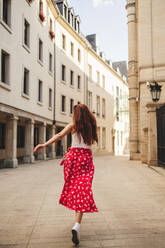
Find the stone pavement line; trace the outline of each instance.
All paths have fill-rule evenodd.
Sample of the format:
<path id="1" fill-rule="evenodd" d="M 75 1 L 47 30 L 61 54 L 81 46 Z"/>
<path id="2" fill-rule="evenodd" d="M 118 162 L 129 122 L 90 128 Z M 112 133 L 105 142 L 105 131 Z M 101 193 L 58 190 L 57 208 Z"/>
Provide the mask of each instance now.
<path id="1" fill-rule="evenodd" d="M 95 172 L 93 185 L 94 198 L 100 213 L 92 214 L 85 214 L 81 226 L 81 239 L 80 248 L 161 248 L 165 248 L 165 181 L 163 176 L 136 161 L 130 161 L 125 157 L 98 156 L 94 158 L 95 168 Z M 73 247 L 71 240 L 71 228 L 74 221 L 74 212 L 58 204 L 63 185 L 63 169 L 59 164 L 59 160 L 52 160 L 33 165 L 21 166 L 16 169 L 8 169 L 0 170 L 0 248 L 69 248 Z"/>
<path id="2" fill-rule="evenodd" d="M 37 217 L 31 232 L 29 236 L 28 242 L 27 243 L 26 248 L 28 248 L 32 234 L 36 225 L 37 222 L 39 218 L 40 213 L 42 208 L 42 204 L 43 204 L 46 197 L 47 192 L 48 190 L 48 186 L 50 185 L 48 185 L 43 198 L 42 203 L 40 207 L 39 211 L 37 215 Z"/>

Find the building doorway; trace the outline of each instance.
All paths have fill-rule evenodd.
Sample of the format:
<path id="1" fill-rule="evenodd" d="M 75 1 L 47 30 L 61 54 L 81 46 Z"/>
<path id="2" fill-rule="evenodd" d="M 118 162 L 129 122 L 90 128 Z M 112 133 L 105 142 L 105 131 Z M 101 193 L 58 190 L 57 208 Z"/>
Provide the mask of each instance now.
<path id="1" fill-rule="evenodd" d="M 59 140 L 56 144 L 56 157 L 62 157 L 64 154 L 64 148 L 62 140 Z M 64 127 L 59 127 L 59 125 L 56 129 L 56 133 L 58 133 L 63 130 Z"/>
<path id="2" fill-rule="evenodd" d="M 158 109 L 157 110 L 157 136 L 158 152 L 158 164 L 165 166 L 165 103 L 163 106 Z"/>

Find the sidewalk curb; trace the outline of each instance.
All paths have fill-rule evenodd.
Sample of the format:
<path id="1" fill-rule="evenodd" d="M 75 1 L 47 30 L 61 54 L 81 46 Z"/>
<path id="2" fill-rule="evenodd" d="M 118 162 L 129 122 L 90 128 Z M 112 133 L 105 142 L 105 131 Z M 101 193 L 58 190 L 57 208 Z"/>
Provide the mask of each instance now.
<path id="1" fill-rule="evenodd" d="M 157 166 L 158 167 L 154 166 L 150 166 L 147 168 L 149 168 L 153 170 L 157 173 L 160 174 L 160 175 L 165 177 L 165 168 Z"/>

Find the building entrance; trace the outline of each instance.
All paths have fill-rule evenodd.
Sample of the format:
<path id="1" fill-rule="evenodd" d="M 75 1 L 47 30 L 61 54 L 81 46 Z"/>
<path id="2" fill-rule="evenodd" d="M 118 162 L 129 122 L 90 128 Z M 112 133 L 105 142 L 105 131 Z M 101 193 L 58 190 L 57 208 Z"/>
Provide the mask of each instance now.
<path id="1" fill-rule="evenodd" d="M 165 103 L 163 106 L 158 109 L 157 110 L 157 129 L 158 145 L 158 164 L 163 165 L 165 166 Z"/>

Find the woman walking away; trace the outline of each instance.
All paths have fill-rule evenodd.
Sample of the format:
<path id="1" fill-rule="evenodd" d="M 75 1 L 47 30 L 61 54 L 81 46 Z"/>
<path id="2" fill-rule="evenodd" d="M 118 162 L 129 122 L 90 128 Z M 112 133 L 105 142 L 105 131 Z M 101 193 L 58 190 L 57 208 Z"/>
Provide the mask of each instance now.
<path id="1" fill-rule="evenodd" d="M 92 183 L 94 172 L 94 167 L 92 154 L 91 147 L 94 142 L 98 142 L 96 120 L 94 116 L 85 104 L 79 104 L 74 106 L 73 123 L 68 125 L 59 133 L 54 136 L 44 144 L 39 144 L 34 148 L 34 152 L 49 145 L 62 139 L 66 134 L 72 133 L 72 145 L 68 152 L 64 156 L 64 158 L 61 163 L 64 167 L 64 178 L 65 182 L 59 202 L 59 203 L 70 209 L 75 211 L 75 218 L 76 222 L 72 229 L 72 241 L 75 245 L 79 245 L 80 231 L 80 224 L 82 219 L 83 213 L 99 212 L 96 206 L 93 198 L 92 187 Z"/>

